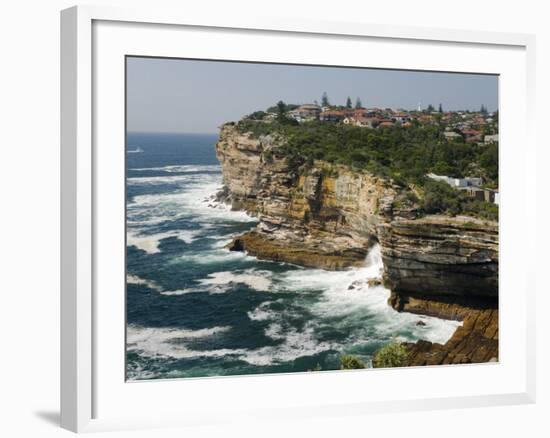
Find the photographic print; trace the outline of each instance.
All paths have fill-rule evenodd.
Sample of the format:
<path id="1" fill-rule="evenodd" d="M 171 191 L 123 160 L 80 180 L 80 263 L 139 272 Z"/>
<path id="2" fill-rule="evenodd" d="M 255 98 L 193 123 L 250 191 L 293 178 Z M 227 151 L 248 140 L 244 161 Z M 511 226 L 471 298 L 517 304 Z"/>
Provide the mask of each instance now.
<path id="1" fill-rule="evenodd" d="M 144 57 L 126 57 L 126 379 L 142 380 L 361 369 L 496 362 L 498 358 L 498 286 L 499 144 L 498 79 L 497 75 Z"/>

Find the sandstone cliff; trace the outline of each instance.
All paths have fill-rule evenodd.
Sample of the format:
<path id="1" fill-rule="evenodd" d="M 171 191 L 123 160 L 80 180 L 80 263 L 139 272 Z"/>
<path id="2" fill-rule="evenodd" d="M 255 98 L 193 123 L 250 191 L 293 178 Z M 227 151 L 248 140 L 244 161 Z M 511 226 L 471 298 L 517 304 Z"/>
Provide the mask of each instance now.
<path id="1" fill-rule="evenodd" d="M 452 317 L 445 312 L 445 303 L 450 301 L 483 307 L 488 303 L 495 308 L 498 294 L 498 227 L 495 223 L 468 217 L 427 216 L 418 218 L 415 208 L 402 189 L 388 180 L 367 173 L 318 161 L 309 166 L 292 167 L 280 149 L 285 140 L 272 135 L 256 138 L 240 133 L 235 124 L 227 124 L 222 127 L 216 153 L 222 166 L 225 189 L 220 195 L 236 209 L 244 209 L 260 218 L 257 229 L 234 240 L 231 250 L 245 250 L 260 258 L 272 259 L 328 269 L 341 269 L 362 264 L 373 242 L 380 242 L 385 269 L 385 281 L 392 291 L 391 303 L 396 309 Z M 427 306 L 422 299 L 441 303 Z"/>
<path id="2" fill-rule="evenodd" d="M 240 132 L 235 124 L 227 124 L 222 127 L 216 150 L 223 171 L 224 189 L 218 195 L 219 199 L 231 204 L 233 209 L 243 209 L 261 220 L 255 230 L 238 237 L 229 245 L 231 250 L 247 252 L 261 258 L 332 270 L 362 265 L 372 243 L 379 242 L 384 264 L 384 282 L 392 291 L 389 304 L 398 310 L 465 321 L 445 345 L 422 342 L 407 345 L 409 356 L 408 365 L 480 362 L 498 359 L 498 224 L 469 217 L 452 217 L 437 215 L 420 217 L 414 204 L 404 189 L 383 178 L 368 173 L 318 161 L 306 166 L 292 165 L 281 150 L 285 140 L 275 135 L 254 137 Z"/>

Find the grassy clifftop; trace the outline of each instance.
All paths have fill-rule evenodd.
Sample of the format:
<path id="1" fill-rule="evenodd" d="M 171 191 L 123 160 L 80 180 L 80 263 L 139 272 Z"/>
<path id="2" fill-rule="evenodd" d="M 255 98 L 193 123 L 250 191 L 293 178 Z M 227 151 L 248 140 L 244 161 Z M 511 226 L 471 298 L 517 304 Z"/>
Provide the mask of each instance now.
<path id="1" fill-rule="evenodd" d="M 454 177 L 474 176 L 483 178 L 487 187 L 498 187 L 498 144 L 467 143 L 461 140 L 447 141 L 443 135 L 444 126 L 436 124 L 432 125 L 414 124 L 408 127 L 396 126 L 380 129 L 373 129 L 336 123 L 313 121 L 300 124 L 276 120 L 269 122 L 244 119 L 237 123 L 237 130 L 256 138 L 265 135 L 278 135 L 282 141 L 276 153 L 286 156 L 290 164 L 298 170 L 312 165 L 316 159 L 335 164 L 341 164 L 353 169 L 366 170 L 373 174 L 391 179 L 396 184 L 410 191 L 411 200 L 416 200 L 423 211 L 428 214 L 446 213 L 452 215 L 464 214 L 491 220 L 498 220 L 498 205 L 473 199 L 446 184 L 428 179 L 425 175 L 431 172 Z"/>

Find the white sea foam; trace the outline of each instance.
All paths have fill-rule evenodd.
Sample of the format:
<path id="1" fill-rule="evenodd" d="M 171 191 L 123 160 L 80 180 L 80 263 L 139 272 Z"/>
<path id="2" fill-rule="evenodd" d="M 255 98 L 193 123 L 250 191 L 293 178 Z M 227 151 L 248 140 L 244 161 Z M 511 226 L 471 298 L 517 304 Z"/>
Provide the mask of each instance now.
<path id="1" fill-rule="evenodd" d="M 195 330 L 138 327 L 130 324 L 127 329 L 127 344 L 129 349 L 150 357 L 157 357 L 188 358 L 200 356 L 202 355 L 188 349 L 185 345 L 185 341 L 191 341 L 198 338 L 204 338 L 214 336 L 229 331 L 230 327 L 224 326 Z M 224 356 L 233 350 L 224 349 L 217 352 L 213 351 L 198 352 L 205 356 Z"/>
<path id="2" fill-rule="evenodd" d="M 144 285 L 153 290 L 160 291 L 162 291 L 162 289 L 155 281 L 151 280 L 144 279 L 136 275 L 128 274 L 127 275 L 127 283 L 130 284 Z"/>
<path id="3" fill-rule="evenodd" d="M 196 221 L 206 226 L 210 224 L 224 222 L 237 222 L 254 223 L 258 220 L 241 211 L 232 211 L 228 205 L 214 201 L 211 197 L 221 189 L 221 175 L 198 175 L 167 177 L 174 178 L 171 182 L 178 182 L 182 189 L 167 193 L 138 195 L 132 198 L 127 207 L 128 211 L 128 220 L 130 224 L 142 224 L 147 225 L 149 220 L 155 222 L 159 217 L 165 219 L 188 218 Z M 146 178 L 138 178 L 138 180 L 154 183 L 167 182 L 166 177 L 150 177 Z"/>
<path id="4" fill-rule="evenodd" d="M 170 296 L 174 296 L 183 295 L 189 293 L 196 292 L 196 290 L 191 288 L 178 290 L 164 290 L 159 284 L 152 280 L 144 279 L 136 275 L 131 274 L 127 274 L 127 284 L 132 284 L 143 285 L 163 295 Z"/>
<path id="5" fill-rule="evenodd" d="M 188 289 L 184 289 L 169 291 L 165 291 L 163 290 L 158 292 L 162 295 L 169 296 L 177 296 L 184 295 L 190 293 L 196 292 L 196 290 L 195 289 L 187 288 Z"/>
<path id="6" fill-rule="evenodd" d="M 237 273 L 229 271 L 225 271 L 209 274 L 208 278 L 198 281 L 203 285 L 227 285 L 233 283 L 244 284 L 253 289 L 260 291 L 267 291 L 270 289 L 272 282 L 270 277 L 272 272 L 266 271 L 261 271 L 253 269 L 249 269 L 241 273 Z"/>
<path id="7" fill-rule="evenodd" d="M 247 259 L 251 259 L 253 258 L 242 252 L 236 251 L 230 251 L 226 249 L 222 248 L 217 248 L 213 245 L 214 249 L 207 252 L 199 253 L 195 253 L 185 254 L 177 258 L 177 261 L 192 262 L 198 264 L 215 264 L 232 260 Z"/>
<path id="8" fill-rule="evenodd" d="M 128 170 L 137 171 L 161 171 L 170 173 L 201 172 L 210 172 L 221 171 L 221 166 L 218 164 L 211 165 L 170 165 L 161 167 L 141 168 L 133 168 Z"/>
<path id="9" fill-rule="evenodd" d="M 256 321 L 264 321 L 275 318 L 275 313 L 269 309 L 269 305 L 273 302 L 271 301 L 267 301 L 260 304 L 257 308 L 252 311 L 247 312 L 249 319 Z"/>
<path id="10" fill-rule="evenodd" d="M 312 325 L 307 325 L 300 331 L 295 329 L 283 330 L 281 325 L 273 324 L 266 329 L 266 334 L 276 340 L 284 340 L 281 344 L 274 346 L 268 346 L 247 351 L 239 355 L 239 359 L 243 360 L 253 365 L 264 366 L 279 363 L 288 362 L 304 356 L 311 356 L 326 351 L 340 348 L 340 346 L 333 343 L 318 341 L 314 334 L 314 329 Z"/>
<path id="11" fill-rule="evenodd" d="M 176 230 L 147 235 L 143 235 L 132 233 L 129 229 L 127 236 L 127 246 L 133 246 L 150 254 L 160 253 L 159 245 L 161 241 L 167 238 L 174 237 L 188 244 L 192 242 L 200 232 L 199 230 Z"/>
<path id="12" fill-rule="evenodd" d="M 230 349 L 194 350 L 189 347 L 189 341 L 194 339 L 212 336 L 228 331 L 230 327 L 217 327 L 195 331 L 189 330 L 158 328 L 144 328 L 129 325 L 127 333 L 127 343 L 130 350 L 149 357 L 166 357 L 178 359 L 190 358 L 231 356 L 253 365 L 263 366 L 278 363 L 291 361 L 299 357 L 316 354 L 334 348 L 332 344 L 315 340 L 312 327 L 305 327 L 303 331 L 291 330 L 283 334 L 280 327 L 274 326 L 267 330 L 271 336 L 280 340 L 284 340 L 280 345 L 263 347 L 255 349 Z"/>
<path id="13" fill-rule="evenodd" d="M 360 321 L 366 315 L 370 315 L 369 326 L 374 327 L 377 333 L 382 337 L 391 337 L 400 332 L 406 330 L 413 334 L 415 338 L 425 339 L 432 342 L 445 343 L 462 323 L 425 316 L 420 317 L 410 313 L 396 311 L 387 303 L 391 291 L 380 285 L 369 286 L 368 279 L 380 279 L 383 268 L 379 245 L 374 245 L 366 259 L 366 266 L 362 268 L 335 272 L 308 269 L 291 271 L 285 274 L 281 280 L 283 287 L 288 290 L 309 291 L 322 291 L 318 300 L 309 306 L 308 310 L 321 320 L 338 316 L 343 329 Z M 424 326 L 416 326 L 420 318 L 427 324 Z M 354 330 L 358 341 L 362 335 L 361 331 Z"/>
<path id="14" fill-rule="evenodd" d="M 271 323 L 265 330 L 265 335 L 270 337 L 275 340 L 284 339 L 288 336 L 284 333 L 282 325 L 278 323 Z"/>

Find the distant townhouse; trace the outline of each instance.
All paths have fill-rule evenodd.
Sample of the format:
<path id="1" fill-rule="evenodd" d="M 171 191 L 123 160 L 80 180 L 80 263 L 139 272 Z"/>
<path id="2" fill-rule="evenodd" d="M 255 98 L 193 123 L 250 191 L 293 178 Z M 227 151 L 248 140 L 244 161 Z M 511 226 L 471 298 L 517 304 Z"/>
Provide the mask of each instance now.
<path id="1" fill-rule="evenodd" d="M 334 110 L 330 110 L 326 111 L 322 111 L 319 115 L 319 120 L 324 121 L 328 121 L 337 122 L 342 121 L 346 118 L 346 114 L 344 111 Z"/>
<path id="2" fill-rule="evenodd" d="M 453 141 L 451 140 L 461 139 L 462 137 L 459 133 L 452 131 L 447 131 L 443 133 L 443 134 L 446 140 Z"/>
<path id="3" fill-rule="evenodd" d="M 306 104 L 299 106 L 296 110 L 297 114 L 301 116 L 303 118 L 311 118 L 313 119 L 318 117 L 321 112 L 321 107 L 317 105 L 313 104 Z"/>
<path id="4" fill-rule="evenodd" d="M 462 134 L 467 138 L 471 137 L 478 136 L 481 134 L 480 131 L 473 129 L 469 128 L 465 128 L 461 130 Z"/>
<path id="5" fill-rule="evenodd" d="M 395 113 L 390 117 L 393 122 L 405 123 L 411 120 L 411 118 L 408 114 L 404 113 Z"/>

